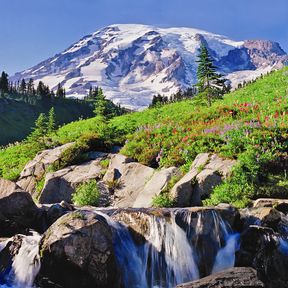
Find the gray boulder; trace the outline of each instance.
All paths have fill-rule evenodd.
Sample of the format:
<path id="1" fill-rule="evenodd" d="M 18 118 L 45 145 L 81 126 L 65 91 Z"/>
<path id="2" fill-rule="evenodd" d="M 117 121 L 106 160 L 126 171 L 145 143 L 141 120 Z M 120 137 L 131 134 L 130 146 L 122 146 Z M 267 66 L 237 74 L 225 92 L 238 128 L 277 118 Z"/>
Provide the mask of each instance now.
<path id="1" fill-rule="evenodd" d="M 78 185 L 86 182 L 93 179 L 100 179 L 102 176 L 104 170 L 100 162 L 109 155 L 102 153 L 97 160 L 90 161 L 76 166 L 76 165 L 68 167 L 53 173 L 48 173 L 46 176 L 44 186 L 39 198 L 39 203 L 44 204 L 49 204 L 61 202 L 63 200 L 69 203 L 71 203 L 73 193 Z M 107 193 L 107 191 L 104 192 Z"/>
<path id="2" fill-rule="evenodd" d="M 31 196 L 29 193 L 25 192 L 13 182 L 4 179 L 0 179 L 0 236 L 9 237 L 18 233 L 26 233 L 26 229 L 33 228 L 37 230 L 41 229 L 41 225 L 38 221 L 39 214 L 39 210 L 33 201 Z"/>
<path id="3" fill-rule="evenodd" d="M 33 196 L 36 196 L 35 193 L 37 181 L 41 180 L 45 173 L 48 167 L 57 161 L 60 157 L 62 152 L 69 147 L 73 145 L 73 143 L 69 143 L 52 149 L 45 150 L 37 154 L 34 159 L 27 163 L 23 170 L 17 183 L 22 189 L 28 192 Z"/>
<path id="4" fill-rule="evenodd" d="M 251 288 L 264 288 L 265 286 L 263 282 L 258 278 L 257 272 L 253 268 L 247 267 L 236 267 L 219 273 L 185 284 L 181 284 L 176 287 L 181 288 L 225 288 L 239 288 L 241 287 L 246 288 L 250 287 Z"/>
<path id="5" fill-rule="evenodd" d="M 116 279 L 116 267 L 113 247 L 112 232 L 104 218 L 92 212 L 84 211 L 75 211 L 64 216 L 56 221 L 43 236 L 40 249 L 41 253 L 41 269 L 39 278 L 47 278 L 56 283 L 70 288 L 79 287 L 115 287 Z"/>
<path id="6" fill-rule="evenodd" d="M 135 163 L 127 163 L 116 173 L 120 172 L 121 174 L 119 178 L 117 178 L 114 189 L 114 197 L 113 206 L 123 208 L 132 207 L 135 201 L 140 194 L 144 189 L 145 185 L 150 181 L 154 173 L 154 169 L 146 166 L 139 163 L 133 162 Z"/>
<path id="7" fill-rule="evenodd" d="M 214 188 L 222 182 L 225 178 L 229 176 L 236 161 L 227 159 L 221 159 L 217 154 L 211 155 L 207 153 L 202 153 L 197 156 L 194 161 L 189 172 L 181 179 L 175 184 L 170 193 L 171 198 L 173 199 L 178 207 L 194 206 L 201 205 L 201 199 L 206 198 L 210 195 Z"/>
<path id="8" fill-rule="evenodd" d="M 133 205 L 133 207 L 138 208 L 145 208 L 152 207 L 154 197 L 160 195 L 160 194 L 167 186 L 171 178 L 176 175 L 179 174 L 179 170 L 175 167 L 171 167 L 169 168 L 164 168 L 159 171 L 155 172 L 150 181 L 148 181 L 143 190 L 138 196 L 135 201 Z"/>

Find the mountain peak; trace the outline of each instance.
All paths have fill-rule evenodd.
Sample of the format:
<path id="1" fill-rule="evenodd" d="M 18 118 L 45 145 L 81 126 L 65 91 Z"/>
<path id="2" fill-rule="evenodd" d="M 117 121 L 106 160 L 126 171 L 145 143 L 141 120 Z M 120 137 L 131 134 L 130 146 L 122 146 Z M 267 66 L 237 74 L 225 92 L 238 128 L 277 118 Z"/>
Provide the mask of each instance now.
<path id="1" fill-rule="evenodd" d="M 140 24 L 114 24 L 103 28 L 90 35 L 86 36 L 61 53 L 54 56 L 29 69 L 15 75 L 12 80 L 33 78 L 36 82 L 41 80 L 52 88 L 56 88 L 59 82 L 66 88 L 67 96 L 84 97 L 91 86 L 101 86 L 108 98 L 129 108 L 140 109 L 149 105 L 154 94 L 163 94 L 168 96 L 180 89 L 186 89 L 196 82 L 197 65 L 195 61 L 197 57 L 199 47 L 203 43 L 207 46 L 220 72 L 226 75 L 235 85 L 240 81 L 255 77 L 283 64 L 287 60 L 287 56 L 278 43 L 260 40 L 234 41 L 224 36 L 192 28 L 180 27 L 162 28 Z"/>

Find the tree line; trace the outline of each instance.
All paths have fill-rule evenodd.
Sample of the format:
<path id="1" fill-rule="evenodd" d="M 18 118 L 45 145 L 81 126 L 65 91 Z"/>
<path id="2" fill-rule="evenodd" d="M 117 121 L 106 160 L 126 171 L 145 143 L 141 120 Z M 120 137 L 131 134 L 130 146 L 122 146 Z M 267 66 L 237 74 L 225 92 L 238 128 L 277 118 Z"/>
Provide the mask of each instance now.
<path id="1" fill-rule="evenodd" d="M 46 85 L 41 81 L 39 81 L 37 86 L 35 86 L 34 81 L 31 77 L 29 80 L 27 80 L 23 79 L 19 81 L 15 82 L 9 81 L 9 77 L 7 73 L 3 71 L 0 78 L 0 93 L 2 97 L 6 94 L 13 95 L 31 96 L 33 97 L 38 96 L 42 98 L 62 98 L 62 99 L 66 97 L 66 93 L 64 88 L 62 87 L 60 83 L 59 83 L 55 92 Z"/>

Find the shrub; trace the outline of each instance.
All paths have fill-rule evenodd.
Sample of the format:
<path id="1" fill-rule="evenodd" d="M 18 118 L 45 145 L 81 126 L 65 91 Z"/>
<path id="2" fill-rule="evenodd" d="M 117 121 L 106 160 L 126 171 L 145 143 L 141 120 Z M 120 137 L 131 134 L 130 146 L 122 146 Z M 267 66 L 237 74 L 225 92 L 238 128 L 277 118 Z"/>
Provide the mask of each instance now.
<path id="1" fill-rule="evenodd" d="M 74 144 L 63 151 L 58 161 L 57 161 L 52 165 L 52 169 L 55 171 L 59 170 L 71 165 L 77 165 L 82 163 L 89 159 L 87 157 L 87 152 L 93 150 L 103 151 L 107 150 L 107 146 L 105 144 L 104 140 L 97 135 L 99 134 L 93 133 L 87 133 L 80 137 Z"/>
<path id="2" fill-rule="evenodd" d="M 167 193 L 163 193 L 159 195 L 154 197 L 152 202 L 154 207 L 165 208 L 173 207 L 174 205 L 174 203 L 169 196 L 169 194 Z"/>
<path id="3" fill-rule="evenodd" d="M 93 206 L 97 206 L 99 202 L 100 194 L 96 180 L 91 180 L 78 186 L 76 190 L 73 194 L 72 199 L 74 204 L 81 206 L 89 205 Z"/>

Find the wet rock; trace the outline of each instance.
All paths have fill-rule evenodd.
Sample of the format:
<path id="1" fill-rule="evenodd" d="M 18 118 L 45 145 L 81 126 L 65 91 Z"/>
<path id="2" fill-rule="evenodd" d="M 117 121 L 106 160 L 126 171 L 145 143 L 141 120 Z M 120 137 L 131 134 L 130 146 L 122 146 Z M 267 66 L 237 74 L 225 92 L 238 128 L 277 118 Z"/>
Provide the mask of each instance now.
<path id="1" fill-rule="evenodd" d="M 116 283 L 115 274 L 116 276 L 116 268 L 113 249 L 112 238 L 112 233 L 109 226 L 104 219 L 92 212 L 84 211 L 76 211 L 68 214 L 57 220 L 46 232 L 43 237 L 40 250 L 42 258 L 41 259 L 42 264 L 39 278 L 44 277 L 61 286 L 74 288 L 83 287 L 115 287 Z"/>
<path id="2" fill-rule="evenodd" d="M 41 230 L 40 216 L 38 207 L 34 203 L 30 194 L 25 192 L 14 183 L 8 180 L 0 179 L 0 224 L 1 228 L 0 232 L 0 236 L 5 237 L 9 237 L 14 235 L 18 233 L 26 233 L 28 228 L 32 228 L 37 230 Z"/>
<path id="3" fill-rule="evenodd" d="M 69 143 L 64 145 L 57 147 L 53 149 L 45 150 L 38 153 L 34 159 L 27 163 L 23 170 L 17 183 L 22 189 L 28 192 L 33 196 L 37 196 L 36 193 L 36 187 L 37 181 L 41 180 L 45 173 L 48 167 L 54 163 L 59 160 L 62 152 L 74 143 Z"/>
<path id="4" fill-rule="evenodd" d="M 283 288 L 287 288 L 288 278 L 287 268 L 288 266 L 288 244 L 276 233 L 271 228 L 256 226 L 255 225 L 249 227 L 241 236 L 241 246 L 236 258 L 236 266 L 250 266 L 256 269 L 264 283 L 270 288 L 278 287 Z"/>
<path id="5" fill-rule="evenodd" d="M 284 213 L 287 214 L 288 212 L 288 199 L 281 199 L 263 198 L 259 198 L 261 199 L 257 199 L 253 204 L 254 209 L 255 208 L 264 207 L 272 207 L 279 211 Z"/>
<path id="6" fill-rule="evenodd" d="M 185 284 L 181 284 L 176 287 L 181 288 L 181 287 L 186 288 L 227 288 L 239 288 L 241 287 L 246 288 L 250 287 L 251 288 L 264 288 L 265 286 L 263 282 L 259 278 L 256 271 L 252 268 L 248 267 L 239 267 L 233 268 L 198 280 Z"/>
<path id="7" fill-rule="evenodd" d="M 240 215 L 240 220 L 242 224 L 241 230 L 245 230 L 250 225 L 254 225 L 254 224 L 272 228 L 276 232 L 278 231 L 279 225 L 282 219 L 282 213 L 279 211 L 273 208 L 269 207 L 261 207 L 257 208 L 251 208 L 241 209 L 239 210 L 241 217 Z"/>

